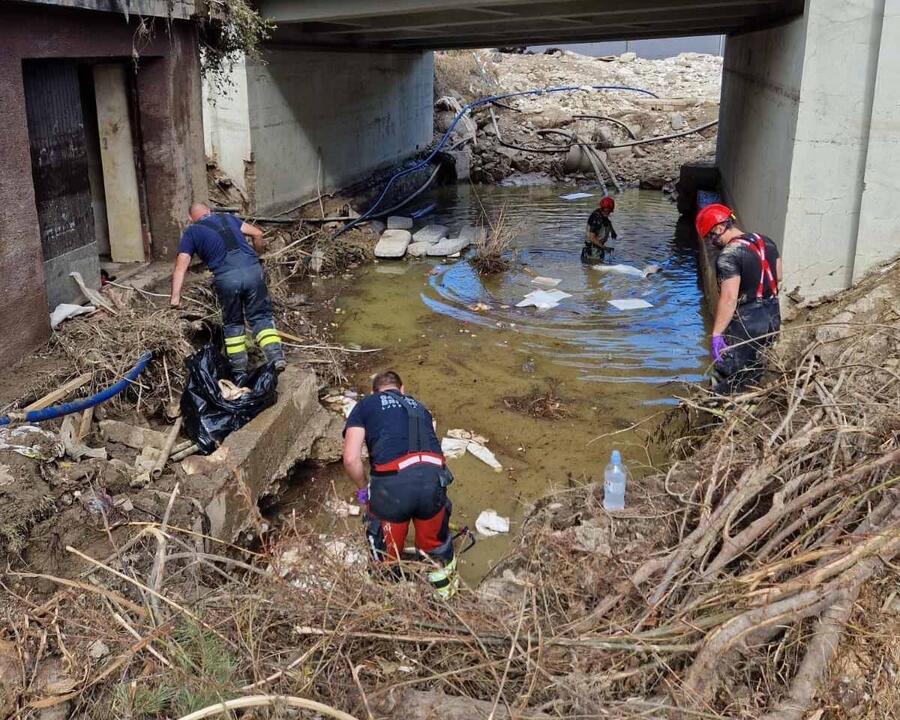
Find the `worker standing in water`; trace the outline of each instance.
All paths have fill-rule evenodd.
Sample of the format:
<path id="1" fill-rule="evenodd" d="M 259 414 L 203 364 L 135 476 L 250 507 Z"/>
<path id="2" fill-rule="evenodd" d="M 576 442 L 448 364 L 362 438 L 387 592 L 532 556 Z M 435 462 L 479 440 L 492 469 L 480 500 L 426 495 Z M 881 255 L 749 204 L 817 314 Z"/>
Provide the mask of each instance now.
<path id="1" fill-rule="evenodd" d="M 599 205 L 590 216 L 587 223 L 587 236 L 581 256 L 582 263 L 598 263 L 604 261 L 606 250 L 606 243 L 610 236 L 614 239 L 618 237 L 609 218 L 615 208 L 614 199 L 610 196 L 605 196 L 599 201 Z"/>
<path id="2" fill-rule="evenodd" d="M 719 295 L 713 325 L 711 341 L 711 355 L 717 381 L 714 389 L 723 395 L 738 392 L 758 382 L 763 372 L 762 351 L 774 341 L 781 325 L 778 289 L 783 276 L 782 262 L 776 245 L 770 238 L 754 233 L 746 233 L 738 227 L 732 209 L 720 204 L 711 204 L 701 209 L 696 218 L 696 227 L 699 237 L 720 249 L 716 264 Z"/>
<path id="3" fill-rule="evenodd" d="M 205 203 L 193 203 L 189 211 L 191 223 L 185 230 L 180 241 L 172 280 L 171 305 L 176 308 L 180 303 L 183 282 L 193 255 L 197 254 L 213 274 L 213 281 L 222 309 L 225 351 L 238 385 L 246 375 L 248 368 L 248 357 L 244 323 L 249 324 L 259 347 L 278 372 L 284 370 L 286 363 L 280 336 L 274 325 L 271 301 L 258 254 L 265 248 L 260 229 L 228 213 L 213 213 Z"/>
<path id="4" fill-rule="evenodd" d="M 456 561 L 449 524 L 451 508 L 446 489 L 452 479 L 434 429 L 433 417 L 425 406 L 405 393 L 401 378 L 396 372 L 389 370 L 374 376 L 373 393 L 359 402 L 350 413 L 344 431 L 343 463 L 348 475 L 357 487 L 356 500 L 367 508 L 366 536 L 374 561 L 379 562 L 397 562 L 404 547 L 410 521 L 414 524 L 416 548 L 434 562 L 435 567 L 427 576 L 439 597 L 447 600 L 457 591 Z M 367 481 L 362 458 L 363 443 L 368 448 L 372 480 Z"/>

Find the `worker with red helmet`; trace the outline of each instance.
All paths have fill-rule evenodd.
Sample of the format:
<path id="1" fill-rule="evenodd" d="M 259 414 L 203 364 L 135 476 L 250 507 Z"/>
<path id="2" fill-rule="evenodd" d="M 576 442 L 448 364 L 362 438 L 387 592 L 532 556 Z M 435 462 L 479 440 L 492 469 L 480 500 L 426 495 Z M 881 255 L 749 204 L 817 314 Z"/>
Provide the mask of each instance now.
<path id="1" fill-rule="evenodd" d="M 777 246 L 770 238 L 754 233 L 746 233 L 736 225 L 736 219 L 731 209 L 721 204 L 711 204 L 701 208 L 696 217 L 696 230 L 701 239 L 719 248 L 716 264 L 719 296 L 712 328 L 711 356 L 715 364 L 716 391 L 723 394 L 738 392 L 760 381 L 763 369 L 761 352 L 773 342 L 781 324 L 780 309 L 777 295 L 782 276 L 782 262 Z"/>
<path id="2" fill-rule="evenodd" d="M 604 196 L 599 202 L 598 208 L 590 215 L 587 225 L 587 236 L 581 256 L 582 262 L 589 263 L 598 263 L 604 260 L 607 248 L 606 243 L 610 236 L 614 239 L 618 237 L 609 218 L 615 207 L 614 199 L 610 196 Z"/>

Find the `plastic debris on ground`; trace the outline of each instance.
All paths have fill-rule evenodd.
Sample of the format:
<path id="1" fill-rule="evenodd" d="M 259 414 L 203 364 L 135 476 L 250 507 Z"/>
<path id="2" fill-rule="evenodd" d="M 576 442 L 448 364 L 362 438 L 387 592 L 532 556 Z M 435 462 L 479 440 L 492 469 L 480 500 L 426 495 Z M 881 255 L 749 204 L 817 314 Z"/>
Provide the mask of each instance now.
<path id="1" fill-rule="evenodd" d="M 509 519 L 498 515 L 498 513 L 490 508 L 481 512 L 476 520 L 475 526 L 478 533 L 485 537 L 491 537 L 500 534 L 508 533 L 510 528 Z"/>
<path id="2" fill-rule="evenodd" d="M 493 453 L 485 447 L 489 441 L 484 437 L 464 429 L 450 429 L 441 441 L 442 451 L 446 458 L 453 459 L 460 457 L 466 452 L 468 452 L 497 471 L 502 471 L 502 466 Z"/>
<path id="3" fill-rule="evenodd" d="M 58 437 L 53 433 L 32 425 L 24 425 L 13 428 L 0 428 L 0 451 L 8 450 L 31 459 L 48 461 L 61 457 L 64 453 L 64 448 Z"/>
<path id="4" fill-rule="evenodd" d="M 331 499 L 325 503 L 325 508 L 335 516 L 340 517 L 359 516 L 361 513 L 361 506 L 349 503 L 340 499 Z"/>
<path id="5" fill-rule="evenodd" d="M 50 321 L 51 329 L 56 330 L 60 324 L 66 320 L 77 316 L 90 314 L 96 312 L 97 307 L 90 305 L 58 304 L 50 315 Z"/>
<path id="6" fill-rule="evenodd" d="M 497 472 L 502 471 L 503 467 L 496 458 L 494 454 L 483 445 L 475 442 L 469 442 L 466 448 L 467 452 L 473 455 L 483 462 L 491 467 Z"/>
<path id="7" fill-rule="evenodd" d="M 90 458 L 107 459 L 107 451 L 105 447 L 99 448 L 91 448 L 80 442 L 77 438 L 77 430 L 75 421 L 72 415 L 66 415 L 62 422 L 59 434 L 66 455 L 77 461 L 85 457 Z"/>
<path id="8" fill-rule="evenodd" d="M 272 364 L 266 364 L 252 371 L 243 383 L 251 392 L 233 400 L 224 399 L 218 383 L 219 379 L 231 379 L 230 365 L 214 345 L 208 345 L 185 360 L 187 378 L 180 405 L 184 420 L 183 427 L 185 434 L 197 444 L 202 454 L 211 454 L 231 432 L 240 428 L 264 410 L 275 404 L 277 397 L 277 375 Z"/>
<path id="9" fill-rule="evenodd" d="M 593 197 L 593 194 L 580 192 L 572 193 L 560 196 L 560 199 L 571 201 Z"/>
<path id="10" fill-rule="evenodd" d="M 631 310 L 653 308 L 652 304 L 642 299 L 634 298 L 628 298 L 624 299 L 619 299 L 609 300 L 608 303 L 620 310 Z"/>
<path id="11" fill-rule="evenodd" d="M 659 272 L 661 268 L 656 265 L 649 265 L 643 269 L 640 269 L 632 266 L 621 264 L 611 265 L 599 264 L 591 265 L 591 268 L 599 272 L 645 278 L 652 274 Z"/>
<path id="12" fill-rule="evenodd" d="M 562 282 L 562 279 L 542 276 L 537 276 L 532 279 L 531 283 L 548 290 L 555 288 Z"/>
<path id="13" fill-rule="evenodd" d="M 444 437 L 441 441 L 441 450 L 446 459 L 455 459 L 464 455 L 469 441 L 450 437 Z"/>
<path id="14" fill-rule="evenodd" d="M 525 296 L 523 300 L 516 304 L 518 308 L 532 306 L 542 310 L 550 309 L 557 306 L 560 301 L 572 295 L 559 290 L 540 290 L 529 293 Z"/>

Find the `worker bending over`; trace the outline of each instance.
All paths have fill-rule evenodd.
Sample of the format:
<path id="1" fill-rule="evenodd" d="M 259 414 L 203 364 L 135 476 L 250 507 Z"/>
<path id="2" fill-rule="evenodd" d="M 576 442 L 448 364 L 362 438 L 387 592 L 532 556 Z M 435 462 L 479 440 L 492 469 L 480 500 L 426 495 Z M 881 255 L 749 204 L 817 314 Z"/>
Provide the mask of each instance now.
<path id="1" fill-rule="evenodd" d="M 773 342 L 781 324 L 778 289 L 782 276 L 782 262 L 777 247 L 770 238 L 754 233 L 745 233 L 736 226 L 732 210 L 722 204 L 711 204 L 701 209 L 696 218 L 696 228 L 699 236 L 720 249 L 716 262 L 719 297 L 713 324 L 711 343 L 711 355 L 715 365 L 714 371 L 718 380 L 715 391 L 724 394 L 738 392 L 760 380 L 763 370 L 762 351 Z"/>
<path id="2" fill-rule="evenodd" d="M 197 254 L 213 274 L 213 281 L 222 309 L 225 350 L 237 382 L 243 379 L 248 369 L 248 357 L 244 323 L 249 324 L 257 344 L 279 373 L 286 367 L 280 336 L 274 325 L 271 301 L 258 255 L 264 248 L 262 230 L 228 213 L 212 213 L 205 203 L 193 203 L 189 212 L 191 223 L 185 230 L 180 240 L 172 282 L 171 306 L 179 306 L 184 278 L 193 255 Z M 251 246 L 246 237 L 253 239 Z"/>
<path id="3" fill-rule="evenodd" d="M 349 414 L 344 431 L 343 463 L 346 471 L 357 487 L 357 500 L 367 508 L 366 535 L 374 559 L 379 562 L 397 561 L 404 547 L 410 520 L 415 525 L 415 547 L 438 565 L 427 577 L 437 593 L 443 599 L 451 597 L 457 590 L 456 562 L 449 525 L 451 506 L 446 489 L 452 480 L 435 431 L 431 414 L 421 403 L 405 393 L 400 376 L 392 370 L 374 376 L 373 393 L 360 401 Z M 364 442 L 368 450 L 372 480 L 367 483 L 362 457 L 362 449 Z"/>
<path id="4" fill-rule="evenodd" d="M 606 243 L 610 236 L 616 240 L 617 235 L 611 223 L 610 216 L 615 208 L 614 198 L 605 195 L 599 202 L 599 207 L 593 211 L 588 220 L 587 227 L 587 236 L 581 256 L 582 263 L 598 263 L 604 261 L 606 250 Z"/>

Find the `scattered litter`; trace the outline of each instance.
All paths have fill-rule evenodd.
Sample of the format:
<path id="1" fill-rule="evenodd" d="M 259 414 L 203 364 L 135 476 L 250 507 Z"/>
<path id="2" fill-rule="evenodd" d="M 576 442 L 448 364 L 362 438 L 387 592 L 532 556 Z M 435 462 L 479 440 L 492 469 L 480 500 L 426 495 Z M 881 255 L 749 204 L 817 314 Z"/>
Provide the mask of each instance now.
<path id="1" fill-rule="evenodd" d="M 502 466 L 496 458 L 494 454 L 483 445 L 476 442 L 469 442 L 466 448 L 467 452 L 473 455 L 491 467 L 497 472 L 502 471 Z"/>
<path id="2" fill-rule="evenodd" d="M 598 264 L 589 266 L 596 271 L 607 273 L 646 278 L 650 275 L 660 271 L 662 269 L 657 265 L 648 265 L 643 270 L 632 266 L 621 264 L 612 265 Z"/>
<path id="3" fill-rule="evenodd" d="M 516 304 L 516 307 L 524 307 L 533 306 L 543 310 L 550 309 L 557 306 L 561 300 L 570 297 L 572 295 L 559 290 L 552 290 L 548 291 L 542 290 L 538 290 L 526 295 L 523 300 Z"/>
<path id="4" fill-rule="evenodd" d="M 617 299 L 608 301 L 610 305 L 612 305 L 620 310 L 630 310 L 652 308 L 652 304 L 642 299 L 632 298 L 627 299 Z"/>
<path id="5" fill-rule="evenodd" d="M 326 553 L 346 566 L 349 567 L 367 562 L 367 558 L 366 554 L 358 549 L 350 547 L 347 543 L 341 540 L 332 540 L 325 543 L 324 548 Z"/>
<path id="6" fill-rule="evenodd" d="M 224 379 L 219 379 L 218 382 L 219 388 L 224 399 L 229 401 L 237 399 L 252 392 L 249 388 L 238 386 L 230 380 Z"/>
<path id="7" fill-rule="evenodd" d="M 475 526 L 479 534 L 486 537 L 491 537 L 503 533 L 509 533 L 509 519 L 498 515 L 496 511 L 489 509 L 481 512 L 476 520 Z"/>
<path id="8" fill-rule="evenodd" d="M 589 193 L 578 192 L 559 196 L 561 197 L 559 198 L 570 201 L 587 198 L 593 197 L 593 194 Z"/>
<path id="9" fill-rule="evenodd" d="M 326 509 L 336 516 L 339 517 L 360 516 L 361 510 L 359 505 L 352 504 L 340 499 L 335 498 L 328 501 L 325 504 Z"/>
<path id="10" fill-rule="evenodd" d="M 99 448 L 91 448 L 82 443 L 77 440 L 77 428 L 73 415 L 67 415 L 62 422 L 59 433 L 60 439 L 66 454 L 74 460 L 78 461 L 85 457 L 90 458 L 107 459 L 107 451 L 105 447 Z"/>
<path id="11" fill-rule="evenodd" d="M 78 499 L 89 513 L 96 516 L 109 515 L 115 507 L 111 496 L 101 489 L 95 490 L 89 490 L 83 493 L 79 491 L 74 491 L 73 496 Z"/>
<path id="12" fill-rule="evenodd" d="M 491 310 L 491 306 L 484 303 L 478 302 L 480 303 L 473 304 L 468 306 L 468 309 L 474 312 L 485 312 Z"/>
<path id="13" fill-rule="evenodd" d="M 467 430 L 461 429 L 451 429 L 447 431 L 447 437 L 457 439 L 475 442 L 484 445 L 488 444 L 488 439 L 484 437 Z"/>
<path id="14" fill-rule="evenodd" d="M 100 306 L 113 315 L 118 315 L 111 303 L 106 300 L 98 291 L 87 287 L 80 273 L 74 270 L 68 274 L 75 281 L 82 293 L 93 306 Z"/>
<path id="15" fill-rule="evenodd" d="M 32 425 L 23 425 L 15 428 L 0 428 L 0 451 L 8 450 L 28 458 L 47 461 L 60 457 L 64 454 L 64 448 L 55 434 Z"/>
<path id="16" fill-rule="evenodd" d="M 535 276 L 531 282 L 545 289 L 550 290 L 558 286 L 562 281 L 562 279 L 540 276 Z"/>
<path id="17" fill-rule="evenodd" d="M 104 657 L 109 654 L 110 651 L 107 645 L 101 640 L 97 638 L 89 647 L 88 652 L 91 658 L 96 660 Z"/>
<path id="18" fill-rule="evenodd" d="M 50 319 L 51 329 L 55 329 L 64 321 L 80 315 L 90 314 L 96 311 L 96 307 L 92 305 L 58 304 L 51 314 Z"/>
<path id="19" fill-rule="evenodd" d="M 469 441 L 467 440 L 449 437 L 444 437 L 441 441 L 441 450 L 446 459 L 455 459 L 464 455 Z"/>

